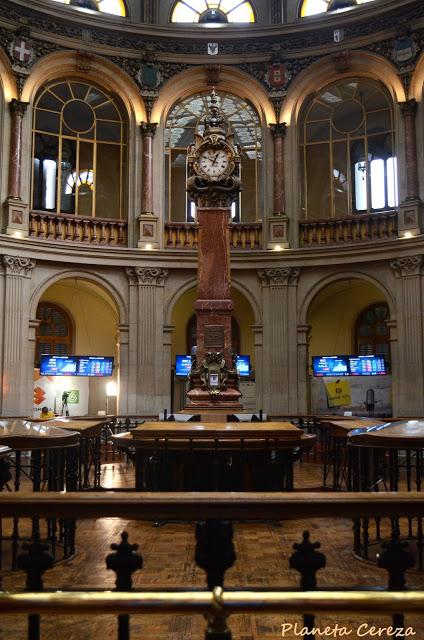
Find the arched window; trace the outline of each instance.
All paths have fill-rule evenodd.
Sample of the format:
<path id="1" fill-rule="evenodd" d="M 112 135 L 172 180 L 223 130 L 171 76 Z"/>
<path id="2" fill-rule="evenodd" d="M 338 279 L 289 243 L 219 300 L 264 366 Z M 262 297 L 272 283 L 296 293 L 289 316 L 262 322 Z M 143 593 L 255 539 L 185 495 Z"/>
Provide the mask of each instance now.
<path id="1" fill-rule="evenodd" d="M 251 2 L 243 0 L 182 0 L 176 2 L 171 14 L 171 22 L 176 23 L 255 23 L 255 14 Z"/>
<path id="2" fill-rule="evenodd" d="M 72 354 L 72 326 L 70 318 L 64 310 L 55 304 L 48 302 L 41 302 L 37 308 L 36 318 L 39 322 L 36 333 L 35 367 L 39 365 L 41 355 L 48 354 L 62 356 L 66 356 Z"/>
<path id="3" fill-rule="evenodd" d="M 331 7 L 333 0 L 302 0 L 300 7 L 300 17 L 304 17 L 327 12 Z M 371 1 L 373 0 L 356 0 L 356 5 L 360 5 Z M 355 2 L 351 3 L 355 5 Z"/>
<path id="4" fill-rule="evenodd" d="M 197 344 L 197 325 L 196 316 L 194 313 L 190 318 L 187 324 L 186 333 L 186 341 L 187 349 L 186 353 L 191 355 L 191 348 Z M 233 316 L 231 320 L 232 334 L 232 344 L 233 352 L 239 355 L 240 351 L 240 331 L 239 326 L 236 319 Z"/>
<path id="5" fill-rule="evenodd" d="M 300 148 L 302 179 L 302 205 L 303 217 L 307 219 L 317 219 L 348 216 L 357 213 L 367 213 L 391 209 L 398 205 L 397 180 L 397 160 L 395 156 L 393 113 L 392 101 L 388 92 L 381 83 L 363 78 L 348 78 L 326 87 L 310 98 L 303 109 L 300 121 Z"/>
<path id="6" fill-rule="evenodd" d="M 93 85 L 76 80 L 64 81 L 53 81 L 42 88 L 35 101 L 33 127 L 33 157 L 32 208 L 38 210 L 105 218 L 123 218 L 125 209 L 126 159 L 127 125 L 118 99 Z"/>
<path id="7" fill-rule="evenodd" d="M 90 9 L 92 10 L 124 17 L 126 16 L 126 9 L 123 0 L 56 0 L 54 1 L 85 9 Z"/>
<path id="8" fill-rule="evenodd" d="M 186 158 L 188 145 L 193 144 L 195 131 L 198 128 L 202 134 L 203 128 L 201 122 L 209 109 L 209 94 L 205 93 L 190 97 L 180 102 L 171 110 L 166 124 L 165 137 L 166 181 L 166 207 L 168 220 L 179 221 L 195 221 L 195 206 L 186 193 Z M 241 175 L 243 183 L 243 189 L 237 202 L 233 203 L 232 212 L 233 221 L 254 221 L 260 216 L 261 206 L 262 136 L 259 118 L 254 108 L 245 101 L 233 95 L 218 93 L 218 105 L 228 123 L 232 127 L 241 155 Z"/>
<path id="9" fill-rule="evenodd" d="M 355 330 L 355 341 L 358 355 L 378 355 L 383 356 L 386 361 L 390 363 L 390 333 L 386 322 L 389 318 L 389 311 L 387 303 L 377 303 L 369 306 L 360 313 L 357 320 Z"/>

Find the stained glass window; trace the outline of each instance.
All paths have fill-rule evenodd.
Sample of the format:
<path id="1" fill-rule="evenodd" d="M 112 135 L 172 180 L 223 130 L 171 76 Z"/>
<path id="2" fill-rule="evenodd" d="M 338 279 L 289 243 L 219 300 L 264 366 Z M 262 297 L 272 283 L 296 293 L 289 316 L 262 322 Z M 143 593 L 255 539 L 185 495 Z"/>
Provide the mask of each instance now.
<path id="1" fill-rule="evenodd" d="M 63 309 L 56 305 L 48 302 L 41 302 L 38 306 L 36 316 L 39 322 L 36 333 L 36 344 L 35 363 L 37 367 L 39 363 L 41 355 L 45 354 L 62 356 L 66 356 L 72 354 L 72 326 L 71 321 L 68 315 Z"/>
<path id="2" fill-rule="evenodd" d="M 107 218 L 123 218 L 125 208 L 126 156 L 127 127 L 123 112 L 116 97 L 91 84 L 75 80 L 52 82 L 42 88 L 35 101 L 33 129 L 33 173 L 32 206 L 34 210 Z"/>
<path id="3" fill-rule="evenodd" d="M 249 1 L 241 0 L 182 0 L 175 3 L 171 16 L 171 22 L 176 23 L 251 23 L 255 22 L 255 16 L 253 8 Z"/>
<path id="4" fill-rule="evenodd" d="M 356 327 L 356 334 L 355 338 L 357 351 L 358 355 L 379 355 L 384 357 L 386 361 L 390 361 L 390 333 L 386 322 L 389 318 L 389 310 L 387 304 L 383 303 L 380 303 L 371 305 L 362 311 L 357 320 Z"/>
<path id="5" fill-rule="evenodd" d="M 318 14 L 327 12 L 330 4 L 331 0 L 303 0 L 300 11 L 300 17 L 304 17 Z M 356 4 L 358 5 L 366 3 L 373 0 L 356 0 Z"/>
<path id="6" fill-rule="evenodd" d="M 194 143 L 194 135 L 197 128 L 203 134 L 202 120 L 209 110 L 210 96 L 205 93 L 190 97 L 176 104 L 168 116 L 165 132 L 166 188 L 166 204 L 168 221 L 195 221 L 195 204 L 189 200 L 186 194 L 186 163 L 187 147 Z M 262 157 L 262 135 L 259 117 L 255 109 L 247 102 L 231 94 L 217 93 L 218 105 L 227 122 L 232 128 L 236 142 L 240 149 L 241 161 L 241 175 L 243 186 L 239 201 L 234 204 L 232 212 L 233 221 L 256 221 L 260 216 Z"/>
<path id="7" fill-rule="evenodd" d="M 123 0 L 56 0 L 54 1 L 85 9 L 96 10 L 100 12 L 126 17 L 126 11 Z"/>

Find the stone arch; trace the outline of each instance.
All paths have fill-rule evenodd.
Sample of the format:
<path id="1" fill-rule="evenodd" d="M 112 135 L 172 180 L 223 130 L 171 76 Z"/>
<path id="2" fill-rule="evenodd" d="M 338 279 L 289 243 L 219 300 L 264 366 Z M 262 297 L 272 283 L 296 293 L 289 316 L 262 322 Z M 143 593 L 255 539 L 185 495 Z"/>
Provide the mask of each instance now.
<path id="1" fill-rule="evenodd" d="M 418 59 L 416 63 L 415 68 L 411 80 L 409 90 L 409 98 L 414 99 L 418 102 L 422 102 L 422 97 L 424 86 L 424 53 L 422 53 Z"/>
<path id="2" fill-rule="evenodd" d="M 166 83 L 160 92 L 152 111 L 151 121 L 165 124 L 169 111 L 178 100 L 183 99 L 197 93 L 211 90 L 211 84 L 207 82 L 206 71 L 208 64 L 184 71 L 174 77 Z M 259 82 L 247 73 L 227 67 L 223 67 L 219 76 L 219 80 L 215 85 L 217 91 L 227 92 L 249 101 L 255 108 L 263 124 L 275 123 L 275 112 L 265 90 Z"/>
<path id="3" fill-rule="evenodd" d="M 316 296 L 329 285 L 339 281 L 350 280 L 362 280 L 376 287 L 384 296 L 389 307 L 391 320 L 396 318 L 396 309 L 394 297 L 390 291 L 377 279 L 363 272 L 351 271 L 342 272 L 336 274 L 332 274 L 314 284 L 305 295 L 302 302 L 299 307 L 298 322 L 299 325 L 307 325 L 309 309 Z"/>
<path id="4" fill-rule="evenodd" d="M 97 285 L 104 290 L 108 294 L 115 306 L 118 316 L 118 324 L 128 324 L 128 314 L 127 305 L 119 290 L 105 277 L 88 271 L 71 269 L 64 269 L 48 277 L 38 284 L 31 296 L 30 301 L 30 319 L 35 319 L 37 307 L 42 296 L 51 286 L 64 279 L 71 278 L 78 278 L 92 283 Z"/>
<path id="5" fill-rule="evenodd" d="M 3 92 L 5 102 L 10 102 L 13 98 L 18 99 L 18 92 L 15 75 L 14 74 L 9 60 L 4 50 L 0 48 L 0 80 Z"/>
<path id="6" fill-rule="evenodd" d="M 90 70 L 82 71 L 77 68 L 78 53 L 72 51 L 52 53 L 44 57 L 34 65 L 23 89 L 22 100 L 32 102 L 39 88 L 48 81 L 61 78 L 75 77 L 93 82 L 118 94 L 125 105 L 130 122 L 133 118 L 137 124 L 147 119 L 145 106 L 135 83 L 125 72 L 116 65 L 105 58 L 95 55 L 90 60 Z"/>
<path id="7" fill-rule="evenodd" d="M 306 97 L 311 93 L 318 91 L 328 84 L 345 78 L 357 76 L 370 78 L 383 83 L 389 91 L 394 102 L 404 102 L 407 97 L 402 83 L 393 64 L 381 56 L 370 52 L 348 52 L 347 64 L 348 70 L 341 72 L 337 72 L 334 56 L 328 56 L 312 64 L 304 71 L 299 74 L 290 86 L 281 111 L 280 121 L 292 126 L 297 122 L 300 110 Z"/>

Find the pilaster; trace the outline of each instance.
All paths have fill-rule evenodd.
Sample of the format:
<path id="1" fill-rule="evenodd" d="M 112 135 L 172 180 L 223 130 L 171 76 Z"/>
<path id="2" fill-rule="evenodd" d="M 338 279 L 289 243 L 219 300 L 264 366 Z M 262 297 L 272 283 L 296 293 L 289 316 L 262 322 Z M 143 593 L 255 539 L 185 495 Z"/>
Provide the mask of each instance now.
<path id="1" fill-rule="evenodd" d="M 398 338 L 398 369 L 393 368 L 393 378 L 397 377 L 398 383 L 399 399 L 398 414 L 408 416 L 421 416 L 424 410 L 424 366 L 423 333 L 424 328 L 423 317 L 423 300 L 421 268 L 423 263 L 423 255 L 395 259 L 390 261 L 390 265 L 395 275 L 396 281 L 396 300 L 399 311 Z"/>
<path id="2" fill-rule="evenodd" d="M 3 226 L 8 234 L 20 235 L 24 237 L 28 235 L 29 227 L 29 209 L 28 204 L 23 202 L 21 196 L 21 173 L 22 151 L 22 122 L 28 107 L 28 103 L 13 98 L 9 104 L 11 116 L 10 143 L 8 184 L 8 197 L 4 204 L 6 222 Z"/>
<path id="3" fill-rule="evenodd" d="M 263 361 L 268 364 L 263 367 L 264 408 L 271 415 L 298 413 L 298 370 L 297 337 L 296 332 L 297 286 L 301 268 L 293 267 L 278 267 L 259 270 L 258 274 L 263 286 L 264 316 L 264 338 Z"/>
<path id="4" fill-rule="evenodd" d="M 119 364 L 118 377 L 118 381 L 119 395 L 117 401 L 117 413 L 123 415 L 129 414 L 128 403 L 130 374 L 129 363 L 129 325 L 125 324 L 120 324 L 118 327 L 118 360 Z"/>
<path id="5" fill-rule="evenodd" d="M 34 351 L 29 348 L 30 331 L 28 310 L 29 306 L 30 282 L 32 271 L 35 266 L 35 261 L 27 258 L 3 255 L 1 260 L 3 271 L 3 289 L 2 294 L 3 306 L 3 315 L 2 338 L 3 345 L 2 356 L 2 371 L 1 414 L 11 416 L 28 415 L 32 404 L 32 387 L 27 373 L 33 369 L 34 357 Z"/>
<path id="6" fill-rule="evenodd" d="M 138 218 L 139 224 L 139 236 L 138 247 L 144 249 L 152 249 L 159 248 L 158 218 L 153 211 L 153 138 L 157 128 L 157 124 L 148 122 L 143 122 L 140 126 L 140 130 L 142 137 L 142 191 L 141 212 Z"/>
<path id="7" fill-rule="evenodd" d="M 164 370 L 163 339 L 163 292 L 165 281 L 168 275 L 168 269 L 153 267 L 132 267 L 126 269 L 129 281 L 129 303 L 130 309 L 129 338 L 130 370 L 132 374 L 128 384 L 128 409 L 130 413 L 157 413 L 169 404 L 169 399 L 167 393 L 167 374 Z"/>
<path id="8" fill-rule="evenodd" d="M 285 212 L 285 180 L 284 157 L 284 144 L 286 133 L 286 123 L 280 123 L 276 124 L 271 124 L 270 128 L 273 136 L 274 144 L 273 187 L 273 206 L 272 215 L 268 218 L 269 230 L 269 236 L 268 249 L 285 248 L 289 247 L 288 236 L 288 218 Z"/>
<path id="9" fill-rule="evenodd" d="M 406 233 L 417 235 L 421 233 L 424 227 L 423 214 L 423 204 L 419 196 L 418 165 L 416 134 L 416 122 L 417 104 L 414 98 L 400 104 L 400 108 L 404 121 L 406 185 L 406 198 L 399 204 L 398 223 L 398 232 L 401 237 Z"/>
<path id="10" fill-rule="evenodd" d="M 297 351 L 298 381 L 297 385 L 298 397 L 298 413 L 306 415 L 310 412 L 310 402 L 309 395 L 310 391 L 309 376 L 309 347 L 311 326 L 307 324 L 297 325 Z"/>

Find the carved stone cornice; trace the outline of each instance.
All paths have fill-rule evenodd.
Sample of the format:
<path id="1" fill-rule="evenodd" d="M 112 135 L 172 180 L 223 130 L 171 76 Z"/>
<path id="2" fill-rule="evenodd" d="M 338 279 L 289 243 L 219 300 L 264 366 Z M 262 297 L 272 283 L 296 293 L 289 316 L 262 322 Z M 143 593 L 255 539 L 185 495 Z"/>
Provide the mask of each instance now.
<path id="1" fill-rule="evenodd" d="M 168 275 L 169 271 L 168 269 L 152 267 L 136 267 L 132 268 L 126 268 L 126 272 L 131 285 L 142 285 L 163 286 Z"/>
<path id="2" fill-rule="evenodd" d="M 140 130 L 142 137 L 151 137 L 153 138 L 156 132 L 157 128 L 157 123 L 143 122 L 140 125 Z"/>
<path id="3" fill-rule="evenodd" d="M 418 255 L 420 256 L 416 256 L 397 258 L 390 261 L 390 266 L 394 272 L 397 278 L 402 277 L 408 276 L 419 275 L 423 261 L 423 255 Z"/>
<path id="4" fill-rule="evenodd" d="M 10 256 L 4 255 L 2 258 L 2 264 L 6 275 L 19 276 L 25 277 L 29 275 L 34 267 L 35 267 L 36 261 L 32 259 L 14 256 Z"/>
<path id="5" fill-rule="evenodd" d="M 400 110 L 404 118 L 409 117 L 415 117 L 417 110 L 417 103 L 415 99 L 410 99 L 404 102 L 400 103 L 399 102 Z"/>
<path id="6" fill-rule="evenodd" d="M 285 138 L 287 128 L 287 124 L 284 122 L 282 123 L 273 123 L 269 125 L 272 134 L 274 138 L 281 137 Z"/>
<path id="7" fill-rule="evenodd" d="M 260 279 L 261 279 L 263 286 L 297 286 L 301 269 L 298 267 L 280 267 L 276 268 L 270 268 L 257 271 Z"/>
<path id="8" fill-rule="evenodd" d="M 25 114 L 29 104 L 28 102 L 21 101 L 14 98 L 10 101 L 9 105 L 10 111 L 13 117 L 18 117 L 22 118 Z"/>

